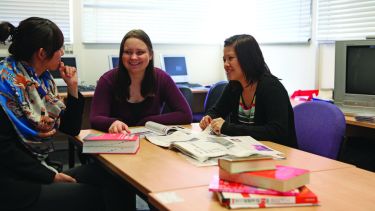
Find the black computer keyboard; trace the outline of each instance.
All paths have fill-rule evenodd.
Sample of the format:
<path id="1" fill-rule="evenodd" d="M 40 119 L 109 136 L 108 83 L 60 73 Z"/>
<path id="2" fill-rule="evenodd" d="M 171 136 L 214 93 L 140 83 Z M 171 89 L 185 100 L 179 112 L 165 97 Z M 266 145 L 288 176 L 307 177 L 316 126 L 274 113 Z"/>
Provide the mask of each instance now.
<path id="1" fill-rule="evenodd" d="M 83 85 L 79 85 L 78 88 L 79 91 L 82 92 L 95 91 L 95 89 L 96 87 L 92 85 L 87 85 L 89 86 Z M 57 88 L 59 93 L 66 93 L 67 91 L 67 86 L 58 86 Z"/>
<path id="2" fill-rule="evenodd" d="M 95 91 L 96 86 L 92 85 L 86 85 L 88 86 L 84 85 L 86 86 L 80 85 L 79 84 L 78 88 L 80 92 L 91 91 Z"/>
<path id="3" fill-rule="evenodd" d="M 176 83 L 177 86 L 186 86 L 190 88 L 201 87 L 203 86 L 201 84 L 193 83 Z"/>

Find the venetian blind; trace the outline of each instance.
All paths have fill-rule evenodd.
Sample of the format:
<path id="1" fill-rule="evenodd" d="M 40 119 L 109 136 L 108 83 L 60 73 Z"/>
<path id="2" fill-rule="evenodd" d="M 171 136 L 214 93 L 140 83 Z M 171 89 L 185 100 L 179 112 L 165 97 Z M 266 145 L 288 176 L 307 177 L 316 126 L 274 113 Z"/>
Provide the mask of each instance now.
<path id="1" fill-rule="evenodd" d="M 325 41 L 364 39 L 368 36 L 375 36 L 375 0 L 318 0 L 318 15 L 317 36 L 317 40 Z"/>
<path id="2" fill-rule="evenodd" d="M 1 0 L 0 3 L 1 12 L 0 13 L 0 21 L 7 21 L 11 23 L 15 26 L 18 26 L 19 22 L 27 18 L 32 16 L 45 18 L 49 19 L 58 25 L 64 34 L 65 42 L 72 43 L 71 36 L 71 29 L 70 6 L 70 0 Z"/>
<path id="3" fill-rule="evenodd" d="M 107 0 L 83 0 L 82 29 L 83 43 L 119 43 L 126 32 L 132 29 L 143 29 L 151 38 L 153 43 L 208 43 L 222 43 L 225 38 L 234 34 L 245 33 L 253 34 L 259 41 L 264 43 L 307 42 L 311 36 L 311 0 L 234 0 L 228 1 L 218 0 Z"/>

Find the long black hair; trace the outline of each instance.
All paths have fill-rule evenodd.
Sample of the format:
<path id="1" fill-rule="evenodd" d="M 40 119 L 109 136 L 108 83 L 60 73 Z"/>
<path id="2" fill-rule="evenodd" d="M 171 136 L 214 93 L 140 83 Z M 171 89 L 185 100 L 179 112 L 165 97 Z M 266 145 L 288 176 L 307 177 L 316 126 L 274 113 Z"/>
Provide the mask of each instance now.
<path id="1" fill-rule="evenodd" d="M 30 61 L 34 53 L 38 51 L 41 47 L 44 49 L 48 58 L 52 58 L 55 51 L 59 50 L 63 45 L 64 41 L 64 37 L 62 32 L 56 24 L 49 20 L 44 18 L 36 17 L 30 17 L 20 22 L 18 27 L 13 26 L 10 22 L 0 22 L 0 42 L 5 43 L 10 36 L 9 40 L 11 43 L 8 49 L 9 53 L 17 60 Z"/>
<path id="2" fill-rule="evenodd" d="M 155 87 L 156 81 L 155 83 L 154 62 L 153 49 L 152 45 L 151 40 L 147 34 L 143 30 L 135 29 L 128 32 L 121 41 L 119 53 L 119 62 L 116 80 L 115 86 L 116 88 L 115 99 L 121 102 L 130 98 L 129 88 L 131 83 L 131 79 L 128 71 L 124 65 L 121 58 L 124 52 L 124 44 L 128 38 L 135 38 L 143 41 L 146 45 L 151 56 L 152 56 L 147 67 L 142 81 L 141 88 L 141 96 L 145 97 L 154 95 L 155 91 Z"/>
<path id="3" fill-rule="evenodd" d="M 246 34 L 242 34 L 240 35 L 235 35 L 226 39 L 224 42 L 224 47 L 233 46 L 238 60 L 247 82 L 251 84 L 258 81 L 264 74 L 272 75 L 265 61 L 259 45 L 255 38 L 253 36 Z"/>

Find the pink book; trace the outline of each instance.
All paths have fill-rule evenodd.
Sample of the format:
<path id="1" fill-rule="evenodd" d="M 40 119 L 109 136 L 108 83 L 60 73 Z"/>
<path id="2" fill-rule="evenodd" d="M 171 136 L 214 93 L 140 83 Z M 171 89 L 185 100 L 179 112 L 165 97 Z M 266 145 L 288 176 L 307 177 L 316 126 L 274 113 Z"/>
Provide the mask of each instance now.
<path id="1" fill-rule="evenodd" d="M 130 141 L 135 141 L 139 139 L 139 136 L 137 135 L 132 134 L 116 133 L 106 133 L 102 134 L 90 134 L 83 139 L 86 141 L 93 141 L 97 140 L 104 141 L 125 141 L 123 140 Z"/>
<path id="2" fill-rule="evenodd" d="M 269 189 L 265 189 L 253 186 L 245 185 L 241 183 L 231 182 L 220 179 L 218 175 L 214 175 L 210 183 L 209 187 L 209 191 L 214 192 L 229 192 L 238 193 L 259 194 L 273 195 L 282 196 L 294 196 L 298 194 L 299 194 L 299 189 L 294 189 L 290 191 L 285 192 L 281 192 Z"/>
<path id="3" fill-rule="evenodd" d="M 285 192 L 305 185 L 309 183 L 309 172 L 308 170 L 296 168 L 294 167 L 277 165 L 275 170 L 267 170 L 261 171 L 247 172 L 232 174 L 220 168 L 219 169 L 219 175 L 220 179 L 221 179 L 233 182 L 241 183 L 262 188 L 276 190 L 276 191 Z"/>

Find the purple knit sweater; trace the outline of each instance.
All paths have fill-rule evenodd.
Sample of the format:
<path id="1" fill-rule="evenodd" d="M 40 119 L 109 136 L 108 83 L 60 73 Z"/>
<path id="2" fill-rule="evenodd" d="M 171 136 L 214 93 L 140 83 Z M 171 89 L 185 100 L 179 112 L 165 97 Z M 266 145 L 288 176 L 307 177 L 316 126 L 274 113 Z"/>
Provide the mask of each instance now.
<path id="1" fill-rule="evenodd" d="M 155 96 L 145 98 L 145 100 L 139 103 L 130 103 L 126 101 L 122 103 L 115 102 L 113 93 L 116 92 L 114 85 L 116 73 L 117 69 L 113 69 L 102 75 L 98 82 L 92 102 L 91 107 L 90 120 L 92 128 L 103 131 L 107 131 L 112 123 L 116 120 L 122 121 L 129 126 L 144 126 L 146 121 L 154 121 L 165 125 L 178 124 L 190 124 L 192 120 L 192 112 L 186 100 L 170 76 L 160 69 L 154 68 L 156 79 L 156 85 Z M 161 114 L 163 103 L 166 103 L 169 107 L 171 111 L 170 113 Z"/>

